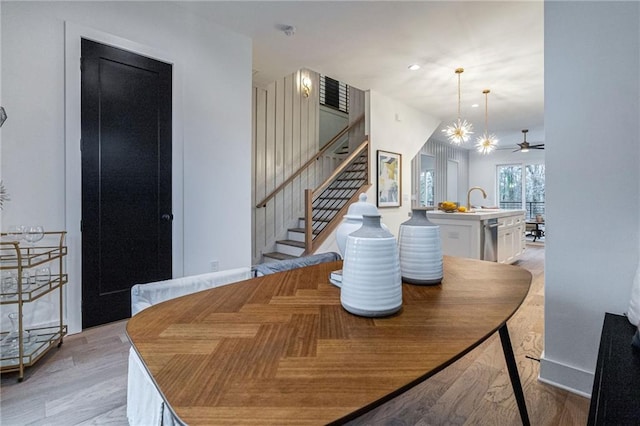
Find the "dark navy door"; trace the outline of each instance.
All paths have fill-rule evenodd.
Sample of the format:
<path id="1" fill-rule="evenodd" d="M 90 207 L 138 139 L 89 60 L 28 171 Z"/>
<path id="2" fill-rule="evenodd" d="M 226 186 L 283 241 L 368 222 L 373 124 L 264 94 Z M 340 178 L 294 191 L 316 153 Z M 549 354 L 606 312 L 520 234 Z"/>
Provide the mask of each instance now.
<path id="1" fill-rule="evenodd" d="M 171 129 L 172 65 L 130 52 L 83 39 L 82 44 L 81 100 L 82 132 L 82 308 L 83 328 L 94 326 L 130 317 L 130 287 L 135 284 L 171 278 L 172 217 L 171 206 Z"/>

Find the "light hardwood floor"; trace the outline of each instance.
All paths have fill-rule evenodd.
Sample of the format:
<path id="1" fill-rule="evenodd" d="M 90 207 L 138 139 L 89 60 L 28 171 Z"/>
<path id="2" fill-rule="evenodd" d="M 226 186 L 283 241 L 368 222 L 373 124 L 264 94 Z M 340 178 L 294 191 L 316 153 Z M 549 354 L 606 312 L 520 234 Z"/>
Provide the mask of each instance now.
<path id="1" fill-rule="evenodd" d="M 129 344 L 125 332 L 126 321 L 120 321 L 67 337 L 61 348 L 50 353 L 38 365 L 26 370 L 25 380 L 18 384 L 14 373 L 3 375 L 0 384 L 0 424 L 5 425 L 126 425 L 126 400 L 127 364 Z M 443 371 L 397 398 L 352 422 L 357 425 L 521 425 L 499 339 L 496 335 Z M 534 277 L 531 289 L 523 305 L 508 324 L 532 425 L 585 425 L 587 418 L 590 400 L 541 383 L 537 379 L 539 368 L 539 358 L 542 351 L 544 279 L 544 246 L 528 246 L 526 255 L 518 264 L 531 271 Z"/>
<path id="2" fill-rule="evenodd" d="M 520 425 L 521 422 L 509 378 L 499 336 L 496 334 L 464 357 L 446 369 L 397 398 L 357 419 L 353 424 L 404 425 Z M 522 383 L 530 419 L 532 425 L 554 425 L 569 426 L 586 424 L 590 400 L 537 381 L 539 361 L 543 348 L 544 302 L 544 245 L 527 245 L 526 255 L 516 264 L 529 270 L 533 275 L 532 286 L 524 303 L 508 323 L 509 331 Z"/>

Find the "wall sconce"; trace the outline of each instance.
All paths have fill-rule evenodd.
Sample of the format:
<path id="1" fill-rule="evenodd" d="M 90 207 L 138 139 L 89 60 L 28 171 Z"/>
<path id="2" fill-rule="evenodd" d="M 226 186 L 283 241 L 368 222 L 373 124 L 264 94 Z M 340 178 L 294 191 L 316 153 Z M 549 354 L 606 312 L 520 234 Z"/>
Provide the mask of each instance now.
<path id="1" fill-rule="evenodd" d="M 305 98 L 309 97 L 310 92 L 311 88 L 311 81 L 309 77 L 303 77 L 301 81 L 301 87 L 302 93 Z"/>

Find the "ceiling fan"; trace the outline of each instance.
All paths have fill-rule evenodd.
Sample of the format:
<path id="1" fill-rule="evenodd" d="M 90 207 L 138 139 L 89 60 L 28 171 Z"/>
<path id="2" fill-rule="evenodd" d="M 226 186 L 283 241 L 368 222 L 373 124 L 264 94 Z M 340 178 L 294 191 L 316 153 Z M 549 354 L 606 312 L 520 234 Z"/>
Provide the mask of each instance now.
<path id="1" fill-rule="evenodd" d="M 520 152 L 528 152 L 530 148 L 531 149 L 544 149 L 544 144 L 537 144 L 533 145 L 529 144 L 526 140 L 526 135 L 528 131 L 528 129 L 523 129 L 522 132 L 524 134 L 524 138 L 523 142 L 516 144 L 520 147 L 512 152 L 522 151 Z"/>

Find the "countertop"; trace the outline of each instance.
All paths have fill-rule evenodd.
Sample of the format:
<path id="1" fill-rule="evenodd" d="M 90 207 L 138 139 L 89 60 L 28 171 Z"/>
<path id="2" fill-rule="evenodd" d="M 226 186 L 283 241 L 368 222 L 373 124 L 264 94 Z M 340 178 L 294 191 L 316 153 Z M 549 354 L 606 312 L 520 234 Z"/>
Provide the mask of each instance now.
<path id="1" fill-rule="evenodd" d="M 470 212 L 457 212 L 449 213 L 439 210 L 427 211 L 428 217 L 436 219 L 472 220 L 476 220 L 478 221 L 490 219 L 499 218 L 517 215 L 523 215 L 526 211 L 522 209 L 474 209 Z"/>

